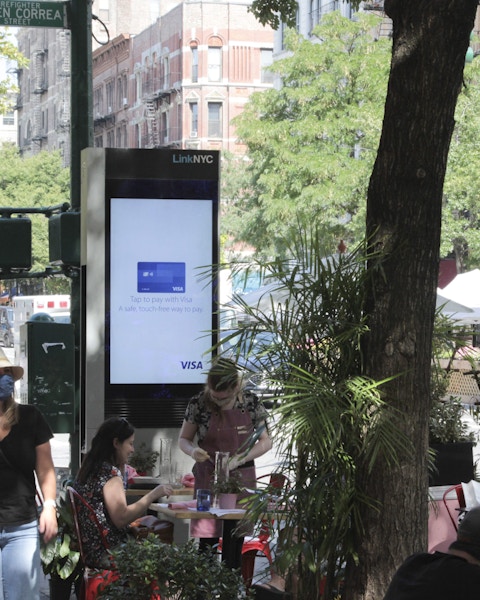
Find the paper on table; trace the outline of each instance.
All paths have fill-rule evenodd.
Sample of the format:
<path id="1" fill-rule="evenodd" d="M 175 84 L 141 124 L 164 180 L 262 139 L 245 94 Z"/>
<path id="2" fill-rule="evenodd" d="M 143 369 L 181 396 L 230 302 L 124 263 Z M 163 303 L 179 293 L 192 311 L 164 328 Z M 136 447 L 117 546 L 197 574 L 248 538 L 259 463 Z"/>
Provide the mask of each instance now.
<path id="1" fill-rule="evenodd" d="M 247 511 L 244 509 L 225 509 L 211 508 L 208 512 L 216 516 L 220 516 L 228 514 L 239 513 L 243 514 Z"/>

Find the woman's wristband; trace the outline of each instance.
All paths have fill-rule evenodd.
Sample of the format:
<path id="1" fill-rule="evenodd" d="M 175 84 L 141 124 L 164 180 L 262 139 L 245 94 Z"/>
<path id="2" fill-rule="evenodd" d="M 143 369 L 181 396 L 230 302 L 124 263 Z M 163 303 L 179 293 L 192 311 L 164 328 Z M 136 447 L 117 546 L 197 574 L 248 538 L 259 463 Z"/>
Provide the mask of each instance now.
<path id="1" fill-rule="evenodd" d="M 52 499 L 48 499 L 44 501 L 43 504 L 44 507 L 50 506 L 54 508 L 56 508 L 56 500 Z"/>

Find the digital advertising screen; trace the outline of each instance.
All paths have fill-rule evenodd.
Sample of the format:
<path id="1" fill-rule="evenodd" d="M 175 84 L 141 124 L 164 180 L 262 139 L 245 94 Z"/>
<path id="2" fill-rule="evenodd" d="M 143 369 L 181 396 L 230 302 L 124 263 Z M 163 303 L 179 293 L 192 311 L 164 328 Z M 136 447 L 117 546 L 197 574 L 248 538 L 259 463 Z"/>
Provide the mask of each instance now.
<path id="1" fill-rule="evenodd" d="M 106 258 L 105 299 L 105 379 L 107 399 L 165 399 L 186 398 L 197 392 L 204 385 L 214 343 L 214 331 L 217 327 L 216 284 L 211 275 L 213 265 L 218 263 L 218 155 L 214 152 L 165 151 L 157 154 L 162 160 L 153 166 L 154 177 L 142 160 L 128 177 L 131 164 L 118 165 L 118 155 L 107 153 L 105 233 Z M 203 157 L 203 162 L 191 162 L 197 156 Z"/>
<path id="2" fill-rule="evenodd" d="M 203 365 L 208 359 L 204 353 L 211 347 L 212 311 L 212 294 L 207 283 L 200 276 L 212 261 L 212 201 L 180 198 L 110 198 L 110 384 L 196 384 L 204 379 Z M 128 348 L 135 353 L 135 368 L 131 369 L 131 357 Z"/>

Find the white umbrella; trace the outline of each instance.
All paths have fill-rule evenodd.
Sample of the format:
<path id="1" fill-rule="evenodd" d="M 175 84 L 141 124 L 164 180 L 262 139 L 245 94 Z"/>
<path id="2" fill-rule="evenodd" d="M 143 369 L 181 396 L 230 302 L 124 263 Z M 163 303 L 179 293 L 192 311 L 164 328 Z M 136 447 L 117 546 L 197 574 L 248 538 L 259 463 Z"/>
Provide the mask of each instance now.
<path id="1" fill-rule="evenodd" d="M 441 307 L 443 313 L 474 313 L 473 309 L 452 300 L 442 294 L 442 290 L 438 287 L 437 292 L 436 306 L 437 308 Z"/>
<path id="2" fill-rule="evenodd" d="M 477 308 L 480 310 L 480 269 L 475 269 L 469 272 L 458 274 L 446 287 L 441 290 L 441 294 L 448 299 L 461 304 L 469 308 Z"/>

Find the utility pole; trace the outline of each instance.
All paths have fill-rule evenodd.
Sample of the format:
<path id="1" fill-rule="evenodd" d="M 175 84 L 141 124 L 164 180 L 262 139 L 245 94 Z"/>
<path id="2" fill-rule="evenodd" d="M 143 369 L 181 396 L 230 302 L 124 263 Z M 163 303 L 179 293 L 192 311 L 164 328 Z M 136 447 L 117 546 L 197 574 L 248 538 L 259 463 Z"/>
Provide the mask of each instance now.
<path id="1" fill-rule="evenodd" d="M 70 12 L 71 34 L 71 149 L 70 186 L 71 206 L 73 211 L 80 211 L 81 197 L 81 151 L 85 148 L 93 146 L 92 70 L 92 0 L 71 0 Z M 81 427 L 85 410 L 80 392 L 81 375 L 83 367 L 81 359 L 82 334 L 81 269 L 76 277 L 71 278 L 71 319 L 75 327 L 75 403 L 78 410 L 75 432 L 71 436 L 71 467 L 74 473 L 78 470 L 80 462 Z"/>

